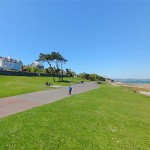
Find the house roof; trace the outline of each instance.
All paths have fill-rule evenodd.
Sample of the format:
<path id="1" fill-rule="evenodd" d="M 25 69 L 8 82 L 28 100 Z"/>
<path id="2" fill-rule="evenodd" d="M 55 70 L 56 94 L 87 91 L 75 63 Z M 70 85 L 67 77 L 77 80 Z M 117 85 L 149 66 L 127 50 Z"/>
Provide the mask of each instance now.
<path id="1" fill-rule="evenodd" d="M 40 63 L 36 61 L 29 66 L 37 67 L 39 66 L 42 67 L 44 66 L 40 64 Z"/>
<path id="2" fill-rule="evenodd" d="M 18 63 L 23 63 L 18 59 L 13 59 L 9 57 L 1 57 L 0 55 L 0 60 L 6 60 L 7 62 Z"/>

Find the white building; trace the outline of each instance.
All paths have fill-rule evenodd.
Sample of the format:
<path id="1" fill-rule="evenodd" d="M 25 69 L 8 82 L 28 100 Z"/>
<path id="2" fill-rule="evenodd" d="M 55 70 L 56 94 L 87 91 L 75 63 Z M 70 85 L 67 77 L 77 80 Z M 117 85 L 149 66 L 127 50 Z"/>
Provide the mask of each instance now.
<path id="1" fill-rule="evenodd" d="M 44 70 L 44 66 L 42 65 L 37 61 L 36 61 L 29 66 L 37 68 L 41 70 Z"/>
<path id="2" fill-rule="evenodd" d="M 6 70 L 10 71 L 11 70 L 22 71 L 22 69 L 23 63 L 18 59 L 13 59 L 9 56 L 7 57 L 0 57 L 0 70 Z"/>

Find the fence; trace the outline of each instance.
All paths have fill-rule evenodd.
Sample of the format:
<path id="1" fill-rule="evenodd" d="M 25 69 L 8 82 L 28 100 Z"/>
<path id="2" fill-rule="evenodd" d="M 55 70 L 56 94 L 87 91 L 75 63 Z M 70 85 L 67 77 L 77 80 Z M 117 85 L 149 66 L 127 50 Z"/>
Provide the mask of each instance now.
<path id="1" fill-rule="evenodd" d="M 28 72 L 24 72 L 18 71 L 19 72 L 15 71 L 2 71 L 1 69 L 0 74 L 0 75 L 13 76 L 39 76 L 48 77 L 52 77 L 52 74 L 48 73 L 41 73 L 37 72 L 37 73 Z M 66 75 L 65 75 L 62 77 L 70 77 Z M 60 77 L 57 75 L 55 75 L 55 77 Z"/>
<path id="2" fill-rule="evenodd" d="M 43 76 L 52 77 L 52 75 L 47 73 L 36 73 L 26 72 L 22 72 L 18 71 L 20 72 L 14 71 L 0 71 L 0 75 L 14 76 Z"/>

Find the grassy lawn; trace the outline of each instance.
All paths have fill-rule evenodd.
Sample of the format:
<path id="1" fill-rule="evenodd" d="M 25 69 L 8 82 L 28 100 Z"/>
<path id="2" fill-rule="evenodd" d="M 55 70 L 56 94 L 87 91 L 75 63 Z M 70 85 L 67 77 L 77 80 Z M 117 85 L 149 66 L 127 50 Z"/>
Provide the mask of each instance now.
<path id="1" fill-rule="evenodd" d="M 150 149 L 150 132 L 150 97 L 143 96 L 135 93 L 126 88 L 104 85 L 100 88 L 92 91 L 77 95 L 72 96 L 50 104 L 35 108 L 31 110 L 7 117 L 0 120 L 0 150 L 58 150 L 107 150 L 111 149 L 128 150 L 146 150 Z"/>
<path id="2" fill-rule="evenodd" d="M 5 97 L 16 95 L 28 93 L 38 91 L 50 89 L 52 87 L 45 86 L 45 82 L 50 82 L 55 85 L 69 85 L 68 80 L 72 80 L 72 81 L 76 82 L 82 79 L 76 78 L 64 78 L 64 82 L 60 82 L 56 81 L 54 84 L 52 77 L 31 77 L 13 76 L 0 76 L 0 98 Z M 57 77 L 56 80 L 58 80 Z"/>

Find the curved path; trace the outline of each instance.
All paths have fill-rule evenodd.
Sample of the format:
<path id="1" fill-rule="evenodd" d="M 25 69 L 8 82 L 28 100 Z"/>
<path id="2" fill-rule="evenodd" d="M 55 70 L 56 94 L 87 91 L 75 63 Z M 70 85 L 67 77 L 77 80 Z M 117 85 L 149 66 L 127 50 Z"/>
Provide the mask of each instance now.
<path id="1" fill-rule="evenodd" d="M 35 107 L 50 103 L 61 99 L 69 96 L 67 87 L 60 87 L 62 88 L 53 89 L 42 91 L 25 94 L 20 95 L 16 96 L 8 97 L 0 99 L 0 118 L 8 116 L 12 114 L 13 114 L 27 110 L 32 108 Z M 73 87 L 72 94 L 77 94 L 81 93 L 98 88 L 99 87 L 96 83 L 92 82 L 86 82 L 82 84 L 78 84 L 71 86 Z"/>

